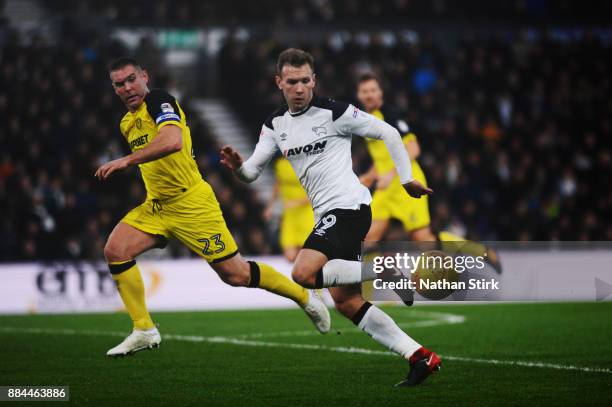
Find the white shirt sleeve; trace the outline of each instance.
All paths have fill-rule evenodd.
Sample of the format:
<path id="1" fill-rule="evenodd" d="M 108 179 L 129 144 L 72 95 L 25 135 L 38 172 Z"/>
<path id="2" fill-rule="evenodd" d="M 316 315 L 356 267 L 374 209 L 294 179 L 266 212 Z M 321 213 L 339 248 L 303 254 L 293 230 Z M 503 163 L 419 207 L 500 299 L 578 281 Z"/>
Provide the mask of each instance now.
<path id="1" fill-rule="evenodd" d="M 259 141 L 257 144 L 253 153 L 249 159 L 243 162 L 242 166 L 235 171 L 236 174 L 242 181 L 250 183 L 257 179 L 265 167 L 274 156 L 278 149 L 278 148 L 274 139 L 274 131 L 263 124 Z"/>
<path id="2" fill-rule="evenodd" d="M 405 184 L 414 180 L 409 156 L 403 143 L 401 136 L 396 128 L 372 115 L 362 111 L 351 104 L 343 114 L 334 123 L 339 133 L 343 135 L 356 135 L 362 137 L 383 140 L 388 150 L 395 165 L 401 184 Z"/>

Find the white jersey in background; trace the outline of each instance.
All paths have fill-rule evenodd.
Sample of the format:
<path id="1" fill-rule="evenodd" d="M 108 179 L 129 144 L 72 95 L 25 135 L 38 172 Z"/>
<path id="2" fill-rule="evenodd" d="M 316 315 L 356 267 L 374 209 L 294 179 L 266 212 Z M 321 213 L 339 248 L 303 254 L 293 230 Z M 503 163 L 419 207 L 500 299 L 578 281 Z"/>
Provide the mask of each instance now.
<path id="1" fill-rule="evenodd" d="M 373 116 L 362 111 L 352 105 L 315 95 L 309 105 L 299 112 L 290 113 L 286 105 L 276 110 L 266 121 L 262 127 L 259 141 L 253 154 L 236 172 L 243 181 L 251 182 L 257 178 L 265 166 L 273 157 L 278 149 L 288 159 L 306 191 L 314 209 L 316 220 L 331 209 L 358 209 L 361 204 L 370 204 L 371 198 L 369 190 L 361 184 L 352 169 L 351 140 L 352 135 L 383 140 L 390 152 L 401 180 L 402 184 L 412 181 L 410 161 L 399 134 L 395 128 Z"/>

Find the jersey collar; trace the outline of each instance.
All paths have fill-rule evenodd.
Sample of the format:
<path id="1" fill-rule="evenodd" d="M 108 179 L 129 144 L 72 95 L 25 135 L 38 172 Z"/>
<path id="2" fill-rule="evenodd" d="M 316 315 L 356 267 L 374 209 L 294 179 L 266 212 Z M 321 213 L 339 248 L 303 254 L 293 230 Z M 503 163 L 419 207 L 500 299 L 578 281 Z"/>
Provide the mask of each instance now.
<path id="1" fill-rule="evenodd" d="M 301 110 L 297 112 L 291 112 L 289 109 L 287 110 L 292 117 L 296 117 L 302 115 L 308 111 L 315 101 L 315 100 L 317 97 L 313 92 L 313 96 L 311 100 L 307 106 L 306 106 Z"/>

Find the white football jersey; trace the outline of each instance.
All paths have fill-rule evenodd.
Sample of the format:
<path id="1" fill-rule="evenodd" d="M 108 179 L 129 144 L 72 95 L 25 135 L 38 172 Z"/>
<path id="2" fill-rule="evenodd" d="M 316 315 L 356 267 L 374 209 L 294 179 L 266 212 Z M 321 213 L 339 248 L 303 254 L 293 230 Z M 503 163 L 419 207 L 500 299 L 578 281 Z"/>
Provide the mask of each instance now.
<path id="1" fill-rule="evenodd" d="M 377 129 L 383 123 L 393 132 L 398 132 L 382 121 L 350 104 L 315 96 L 307 108 L 297 113 L 291 113 L 286 106 L 277 109 L 266 121 L 262 127 L 259 141 L 252 156 L 243 165 L 240 172 L 258 174 L 273 157 L 278 150 L 288 159 L 311 201 L 317 220 L 325 213 L 333 209 L 358 209 L 361 204 L 369 204 L 372 199 L 368 188 L 362 185 L 352 168 L 351 145 L 352 135 L 382 139 L 381 130 L 372 131 L 373 123 L 378 124 Z"/>

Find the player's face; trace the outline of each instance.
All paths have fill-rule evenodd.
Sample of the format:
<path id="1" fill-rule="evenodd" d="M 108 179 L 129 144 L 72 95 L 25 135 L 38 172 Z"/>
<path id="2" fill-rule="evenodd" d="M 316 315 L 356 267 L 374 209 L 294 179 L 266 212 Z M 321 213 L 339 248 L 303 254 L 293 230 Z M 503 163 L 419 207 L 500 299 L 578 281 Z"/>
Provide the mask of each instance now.
<path id="1" fill-rule="evenodd" d="M 363 82 L 358 85 L 357 94 L 358 99 L 368 113 L 381 107 L 383 100 L 383 92 L 377 80 L 372 79 Z"/>
<path id="2" fill-rule="evenodd" d="M 147 86 L 148 80 L 148 76 L 147 72 L 132 65 L 128 65 L 120 69 L 111 72 L 110 75 L 113 87 L 115 92 L 130 111 L 135 111 L 143 102 L 144 98 L 149 91 Z"/>
<path id="3" fill-rule="evenodd" d="M 315 76 L 310 65 L 306 64 L 296 67 L 287 64 L 283 66 L 280 75 L 276 75 L 276 83 L 278 87 L 282 92 L 291 111 L 295 112 L 301 110 L 307 106 L 312 99 L 315 82 Z"/>

